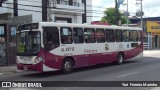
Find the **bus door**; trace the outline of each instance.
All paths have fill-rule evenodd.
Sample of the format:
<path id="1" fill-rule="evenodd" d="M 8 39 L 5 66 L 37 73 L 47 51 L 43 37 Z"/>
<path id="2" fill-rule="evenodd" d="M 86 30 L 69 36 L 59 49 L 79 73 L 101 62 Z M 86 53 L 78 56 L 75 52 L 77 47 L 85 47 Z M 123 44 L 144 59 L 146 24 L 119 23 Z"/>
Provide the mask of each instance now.
<path id="1" fill-rule="evenodd" d="M 55 65 L 54 64 L 53 60 L 58 56 L 56 55 L 55 55 L 49 51 L 52 51 L 60 46 L 59 35 L 59 31 L 57 27 L 44 27 L 43 30 L 44 28 L 43 32 L 44 30 L 43 37 L 44 49 L 44 53 L 43 54 L 45 55 L 43 55 L 45 59 L 45 60 L 47 63 L 45 64 L 49 64 L 51 66 Z"/>

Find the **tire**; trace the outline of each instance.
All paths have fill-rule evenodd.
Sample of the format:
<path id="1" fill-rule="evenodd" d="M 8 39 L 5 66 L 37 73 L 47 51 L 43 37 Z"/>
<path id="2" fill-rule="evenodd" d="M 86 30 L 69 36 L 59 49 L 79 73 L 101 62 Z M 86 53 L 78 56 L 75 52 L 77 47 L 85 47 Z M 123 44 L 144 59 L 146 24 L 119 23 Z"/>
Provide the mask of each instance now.
<path id="1" fill-rule="evenodd" d="M 62 72 L 66 74 L 69 73 L 71 73 L 73 70 L 73 61 L 70 59 L 66 59 L 63 61 L 62 68 Z"/>
<path id="2" fill-rule="evenodd" d="M 124 55 L 121 53 L 119 53 L 117 57 L 117 63 L 118 65 L 123 64 L 124 59 Z"/>

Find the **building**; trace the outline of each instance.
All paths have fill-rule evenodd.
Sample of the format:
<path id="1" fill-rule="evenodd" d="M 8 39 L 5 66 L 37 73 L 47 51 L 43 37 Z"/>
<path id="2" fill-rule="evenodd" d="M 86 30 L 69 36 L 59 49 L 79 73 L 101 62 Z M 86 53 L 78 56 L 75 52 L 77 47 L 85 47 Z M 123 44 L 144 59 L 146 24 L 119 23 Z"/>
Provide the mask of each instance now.
<path id="1" fill-rule="evenodd" d="M 32 22 L 37 22 L 46 21 L 53 22 L 72 23 L 88 23 L 92 22 L 92 0 L 1 0 L 0 3 L 0 66 L 7 65 L 14 65 L 16 62 L 16 31 L 17 25 Z M 3 2 L 2 5 L 1 7 L 1 2 Z"/>
<path id="2" fill-rule="evenodd" d="M 160 17 L 149 17 L 147 18 L 143 18 L 143 28 L 144 36 L 143 34 L 144 38 L 144 43 L 148 44 L 147 45 L 147 49 L 149 49 L 160 48 Z M 137 24 L 139 27 L 141 24 L 141 19 L 139 18 L 132 18 L 134 19 L 130 19 L 131 23 Z"/>
<path id="3" fill-rule="evenodd" d="M 111 25 L 107 22 L 95 21 L 91 22 L 92 25 L 104 25 L 108 26 Z"/>
<path id="4" fill-rule="evenodd" d="M 48 8 L 47 9 L 47 21 L 56 22 L 60 22 L 77 23 L 83 23 L 83 20 L 86 18 L 82 15 L 85 15 L 85 5 L 86 7 L 86 13 L 87 19 L 85 23 L 88 23 L 92 21 L 92 12 L 91 14 L 92 6 L 92 0 L 48 0 L 50 2 L 46 3 Z M 8 20 L 14 17 L 14 13 L 15 15 L 13 8 L 16 8 L 16 4 L 18 5 L 17 9 L 18 9 L 17 13 L 18 15 L 16 16 L 26 16 L 26 19 L 30 19 L 31 21 L 28 22 L 30 22 L 37 22 L 42 21 L 42 12 L 43 8 L 45 8 L 42 3 L 43 0 L 5 0 L 4 1 L 1 8 L 0 6 L 1 13 L 0 11 L 0 19 L 3 20 Z M 29 21 L 21 20 L 22 24 Z M 17 1 L 19 3 L 14 3 L 13 1 Z M 47 1 L 47 0 L 44 0 L 44 2 L 43 3 Z M 84 1 L 86 1 L 86 5 L 85 3 Z"/>

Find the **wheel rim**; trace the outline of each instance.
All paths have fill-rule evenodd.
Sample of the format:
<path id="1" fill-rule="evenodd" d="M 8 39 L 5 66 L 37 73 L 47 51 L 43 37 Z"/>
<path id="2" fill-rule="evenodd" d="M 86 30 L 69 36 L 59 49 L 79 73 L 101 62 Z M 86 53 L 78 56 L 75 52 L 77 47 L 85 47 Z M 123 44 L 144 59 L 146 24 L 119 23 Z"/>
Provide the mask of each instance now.
<path id="1" fill-rule="evenodd" d="M 119 63 L 122 63 L 123 62 L 123 58 L 122 55 L 119 55 L 118 59 Z"/>
<path id="2" fill-rule="evenodd" d="M 71 63 L 70 62 L 66 62 L 64 65 L 64 67 L 66 71 L 70 71 L 72 67 Z"/>

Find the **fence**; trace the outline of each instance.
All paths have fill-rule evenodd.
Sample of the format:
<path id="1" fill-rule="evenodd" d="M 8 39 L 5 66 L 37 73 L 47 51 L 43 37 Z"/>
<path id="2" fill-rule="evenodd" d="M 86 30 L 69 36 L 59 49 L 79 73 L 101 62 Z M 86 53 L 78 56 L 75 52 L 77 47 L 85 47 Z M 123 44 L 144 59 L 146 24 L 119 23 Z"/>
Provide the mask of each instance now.
<path id="1" fill-rule="evenodd" d="M 144 49 L 148 49 L 148 43 L 143 43 L 143 47 Z"/>

